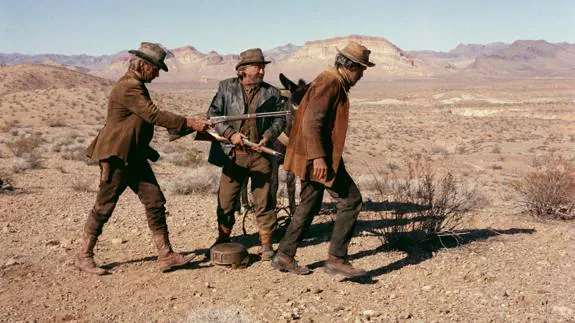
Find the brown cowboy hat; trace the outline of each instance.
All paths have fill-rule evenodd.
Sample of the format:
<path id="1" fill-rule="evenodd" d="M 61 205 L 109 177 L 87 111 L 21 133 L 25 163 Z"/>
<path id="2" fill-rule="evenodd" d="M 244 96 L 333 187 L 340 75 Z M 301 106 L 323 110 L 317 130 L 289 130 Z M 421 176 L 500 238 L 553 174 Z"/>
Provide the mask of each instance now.
<path id="1" fill-rule="evenodd" d="M 350 41 L 342 50 L 336 48 L 338 52 L 354 62 L 362 65 L 368 67 L 372 67 L 376 65 L 369 61 L 369 56 L 371 52 L 364 46 L 354 41 Z"/>
<path id="2" fill-rule="evenodd" d="M 271 62 L 272 61 L 266 61 L 263 54 L 262 50 L 259 48 L 253 48 L 244 51 L 240 53 L 240 60 L 236 66 L 235 68 L 236 70 L 240 67 L 245 65 L 258 64 L 267 64 Z"/>
<path id="3" fill-rule="evenodd" d="M 167 72 L 168 68 L 164 61 L 167 53 L 159 43 L 142 42 L 138 50 L 129 50 L 128 52 L 137 56 L 159 67 L 163 70 Z"/>

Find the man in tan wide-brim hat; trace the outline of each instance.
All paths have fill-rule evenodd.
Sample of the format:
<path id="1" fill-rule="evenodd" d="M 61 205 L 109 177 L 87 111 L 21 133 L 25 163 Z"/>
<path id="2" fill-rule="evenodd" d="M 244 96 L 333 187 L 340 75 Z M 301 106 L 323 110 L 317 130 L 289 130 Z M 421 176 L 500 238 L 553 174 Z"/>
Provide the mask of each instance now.
<path id="1" fill-rule="evenodd" d="M 259 231 L 262 260 L 271 260 L 274 253 L 272 243 L 277 217 L 269 196 L 272 172 L 271 157 L 244 146 L 243 138 L 269 148 L 283 130 L 285 123 L 284 116 L 224 122 L 213 125 L 216 132 L 230 141 L 235 147 L 217 142 L 212 143 L 208 162 L 223 167 L 219 186 L 217 207 L 218 237 L 213 245 L 229 242 L 235 220 L 236 205 L 243 184 L 250 179 L 256 221 Z M 240 52 L 240 60 L 235 67 L 237 76 L 220 82 L 216 93 L 208 109 L 208 117 L 219 116 L 228 116 L 285 110 L 287 108 L 277 88 L 263 81 L 266 65 L 271 62 L 266 60 L 261 49 L 253 48 Z"/>
<path id="2" fill-rule="evenodd" d="M 162 272 L 189 263 L 193 257 L 181 255 L 173 251 L 169 240 L 165 206 L 166 201 L 148 161 L 156 161 L 160 155 L 149 145 L 152 139 L 155 125 L 167 128 L 173 128 L 182 131 L 189 129 L 196 131 L 204 131 L 210 126 L 209 121 L 182 116 L 159 109 L 152 101 L 145 85 L 159 76 L 159 70 L 169 71 L 165 63 L 166 51 L 157 43 L 142 42 L 139 49 L 128 51 L 133 55 L 130 59 L 127 73 L 116 82 L 109 97 L 106 123 L 86 151 L 88 157 L 99 162 L 101 172 L 99 189 L 94 206 L 90 212 L 85 223 L 81 240 L 81 250 L 76 259 L 75 265 L 80 269 L 91 274 L 102 275 L 108 273 L 105 269 L 96 266 L 94 259 L 94 248 L 105 224 L 110 218 L 121 195 L 127 187 L 136 193 L 145 207 L 145 212 L 149 228 L 158 253 L 157 265 Z"/>
<path id="3" fill-rule="evenodd" d="M 349 90 L 361 79 L 366 68 L 376 66 L 369 60 L 370 50 L 351 40 L 342 50 L 338 50 L 335 60 L 335 66 L 320 73 L 311 84 L 298 108 L 292 128 L 284 162 L 284 170 L 292 172 L 301 179 L 300 202 L 272 261 L 272 267 L 297 274 L 310 274 L 309 267 L 298 265 L 294 258 L 304 233 L 321 207 L 324 192 L 326 189 L 336 203 L 337 213 L 331 238 L 325 270 L 329 273 L 353 277 L 365 275 L 366 271 L 353 267 L 348 261 L 348 247 L 358 215 L 362 205 L 362 197 L 354 181 L 346 171 L 342 157 L 348 125 L 350 103 L 348 95 Z"/>

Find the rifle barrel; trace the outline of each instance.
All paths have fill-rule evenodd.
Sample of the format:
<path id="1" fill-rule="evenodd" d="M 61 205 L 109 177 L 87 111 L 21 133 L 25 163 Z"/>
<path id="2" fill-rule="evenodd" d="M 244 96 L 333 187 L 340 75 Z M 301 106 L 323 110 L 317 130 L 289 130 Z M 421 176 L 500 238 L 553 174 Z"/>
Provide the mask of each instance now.
<path id="1" fill-rule="evenodd" d="M 251 119 L 269 117 L 276 117 L 287 116 L 291 111 L 277 111 L 275 112 L 267 112 L 247 114 L 240 115 L 224 116 L 215 116 L 208 119 L 213 123 L 217 123 L 227 121 L 233 121 Z"/>

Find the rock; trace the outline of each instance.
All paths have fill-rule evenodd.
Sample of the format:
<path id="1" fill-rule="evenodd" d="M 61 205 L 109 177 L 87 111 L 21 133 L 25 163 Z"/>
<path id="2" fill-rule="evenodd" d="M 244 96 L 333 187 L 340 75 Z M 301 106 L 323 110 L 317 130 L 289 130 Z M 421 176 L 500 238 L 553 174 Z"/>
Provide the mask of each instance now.
<path id="1" fill-rule="evenodd" d="M 426 285 L 427 286 L 423 286 L 421 289 L 424 291 L 429 291 L 434 287 L 431 285 Z"/>
<path id="2" fill-rule="evenodd" d="M 373 310 L 366 310 L 362 312 L 362 316 L 367 317 L 365 318 L 370 318 L 378 316 L 378 313 Z"/>
<path id="3" fill-rule="evenodd" d="M 410 313 L 406 313 L 402 314 L 398 317 L 401 319 L 408 319 L 412 318 L 412 314 Z"/>
<path id="4" fill-rule="evenodd" d="M 318 294 L 323 292 L 323 289 L 319 288 L 315 288 L 313 292 L 313 293 Z"/>
<path id="5" fill-rule="evenodd" d="M 45 245 L 48 246 L 56 246 L 60 245 L 60 241 L 56 240 L 50 240 L 46 242 Z"/>
<path id="6" fill-rule="evenodd" d="M 11 258 L 9 259 L 5 262 L 4 267 L 7 267 L 15 265 L 21 264 L 21 262 L 14 258 Z"/>
<path id="7" fill-rule="evenodd" d="M 128 241 L 122 238 L 113 238 L 112 240 L 111 238 L 111 243 L 115 245 L 117 245 L 122 244 L 127 242 Z"/>

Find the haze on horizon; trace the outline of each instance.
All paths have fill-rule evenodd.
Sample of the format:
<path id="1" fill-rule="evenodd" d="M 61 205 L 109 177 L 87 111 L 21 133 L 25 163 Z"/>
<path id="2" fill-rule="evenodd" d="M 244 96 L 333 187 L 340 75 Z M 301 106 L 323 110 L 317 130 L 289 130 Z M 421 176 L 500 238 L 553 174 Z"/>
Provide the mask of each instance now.
<path id="1" fill-rule="evenodd" d="M 307 41 L 354 34 L 383 37 L 405 50 L 428 50 L 447 51 L 462 43 L 486 44 L 496 42 L 510 43 L 519 39 L 541 39 L 551 42 L 575 42 L 575 3 L 565 0 L 548 0 L 544 5 L 541 1 L 525 0 L 496 1 L 446 0 L 406 0 L 401 3 L 385 3 L 375 0 L 367 0 L 355 3 L 338 0 L 320 0 L 314 1 L 294 0 L 289 2 L 252 0 L 175 1 L 162 3 L 155 1 L 91 1 L 81 0 L 77 1 L 57 0 L 40 2 L 33 0 L 10 1 L 1 0 L 0 25 L 0 53 L 43 54 L 83 54 L 94 55 L 111 54 L 137 47 L 140 41 L 156 41 L 168 48 L 192 45 L 202 52 L 216 51 L 221 54 L 237 53 L 249 47 L 260 47 L 264 50 L 292 43 L 301 46 Z"/>

